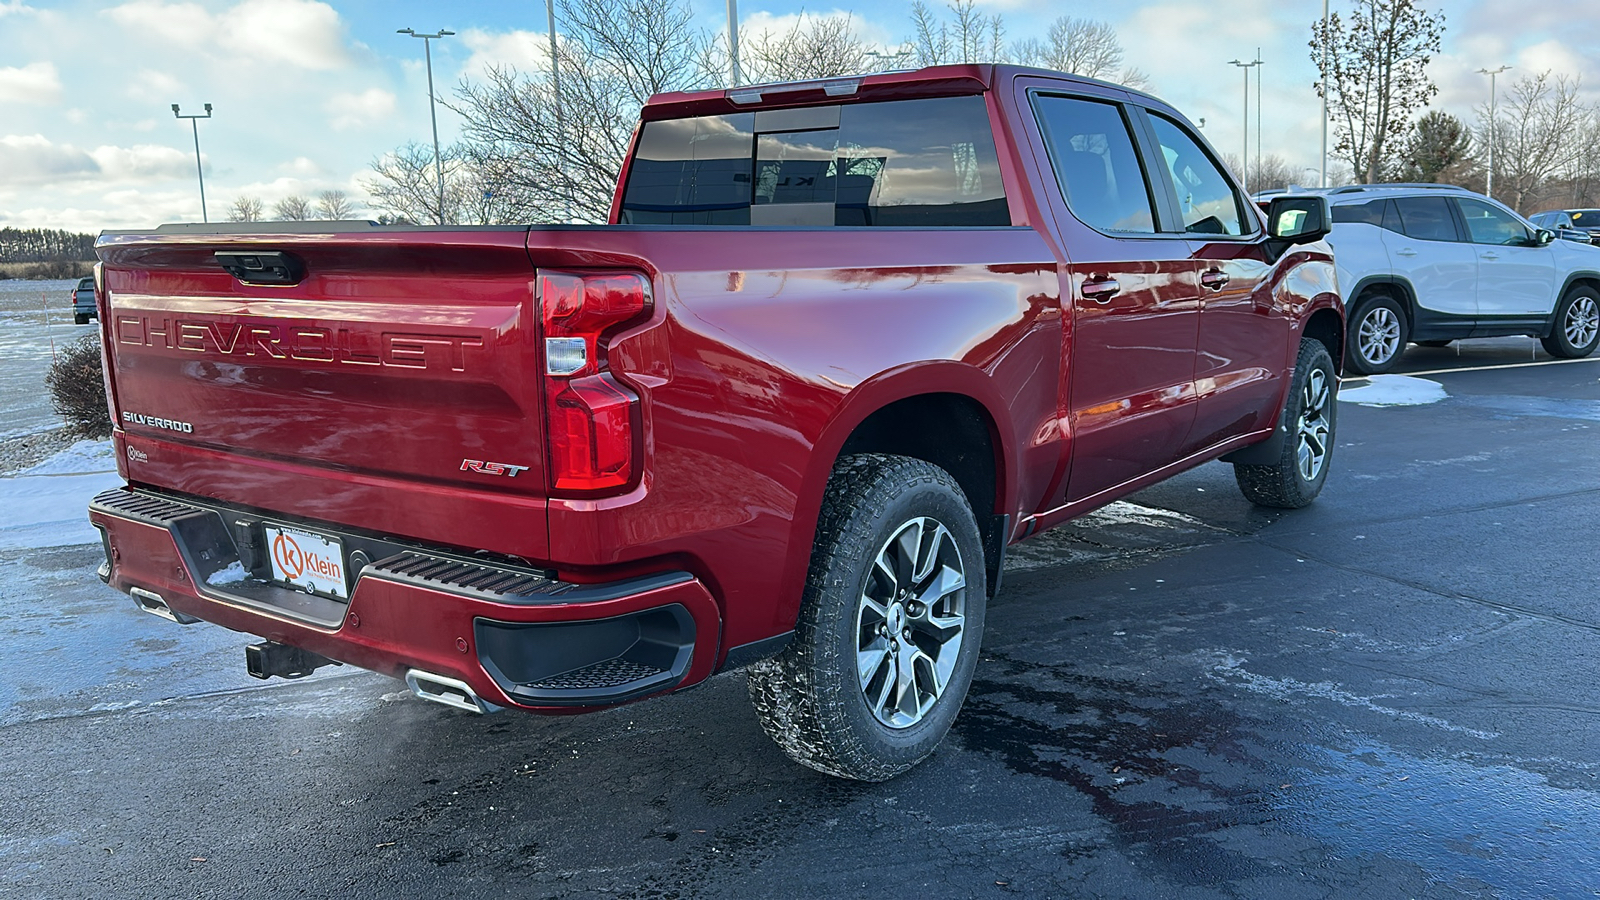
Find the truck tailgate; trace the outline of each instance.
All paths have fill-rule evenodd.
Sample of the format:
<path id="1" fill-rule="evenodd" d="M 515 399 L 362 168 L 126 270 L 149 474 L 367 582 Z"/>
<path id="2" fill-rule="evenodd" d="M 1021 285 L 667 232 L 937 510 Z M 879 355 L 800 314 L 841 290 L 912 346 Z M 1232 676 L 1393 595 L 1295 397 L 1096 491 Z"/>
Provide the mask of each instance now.
<path id="1" fill-rule="evenodd" d="M 487 502 L 543 498 L 546 489 L 533 269 L 525 250 L 526 229 L 232 236 L 215 234 L 109 235 L 101 238 L 113 411 L 127 440 L 145 436 L 162 447 L 165 464 L 129 453 L 130 480 L 259 506 L 275 489 L 302 511 L 307 493 L 390 489 L 394 506 L 405 508 L 412 485 L 422 507 L 426 496 L 482 497 Z M 292 286 L 249 283 L 222 268 L 217 252 L 228 254 L 283 254 L 303 266 L 304 276 Z M 318 503 L 320 514 L 359 527 L 378 527 L 357 511 L 338 517 L 338 503 Z M 227 464 L 240 473 L 237 491 L 215 474 Z M 430 528 L 418 521 L 408 533 L 428 540 Z"/>

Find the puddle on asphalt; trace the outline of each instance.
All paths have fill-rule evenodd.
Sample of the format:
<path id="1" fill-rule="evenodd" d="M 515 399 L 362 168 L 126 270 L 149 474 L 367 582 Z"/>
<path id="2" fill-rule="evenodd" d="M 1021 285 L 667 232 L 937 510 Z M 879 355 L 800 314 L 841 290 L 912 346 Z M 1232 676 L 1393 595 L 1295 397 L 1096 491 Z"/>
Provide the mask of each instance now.
<path id="1" fill-rule="evenodd" d="M 1488 884 L 1502 897 L 1600 897 L 1600 792 L 1551 786 L 1547 778 L 1512 766 L 1415 757 L 1364 736 L 1339 733 L 1318 744 L 1304 741 L 1305 725 L 1247 718 L 1197 698 L 1153 689 L 1148 683 L 1082 675 L 985 654 L 991 677 L 975 681 L 955 730 L 966 749 L 994 757 L 1015 772 L 1065 783 L 1086 797 L 1122 851 L 1175 884 L 1212 886 L 1301 867 L 1306 861 L 1261 831 L 1298 834 L 1316 840 L 1332 860 L 1385 859 L 1415 865 L 1439 885 Z M 1063 854 L 1092 855 L 1094 847 L 1067 847 Z M 1337 885 L 1339 874 L 1323 871 Z"/>
<path id="2" fill-rule="evenodd" d="M 1293 826 L 1349 853 L 1367 856 L 1379 854 L 1414 862 L 1437 876 L 1467 876 L 1495 886 L 1503 897 L 1600 897 L 1600 793 L 1552 787 L 1546 777 L 1505 765 L 1480 765 L 1449 759 L 1427 759 L 1409 755 L 1374 741 L 1362 740 L 1340 749 L 1313 745 L 1303 747 L 1315 768 L 1301 776 L 1283 803 Z"/>
<path id="3" fill-rule="evenodd" d="M 1544 417 L 1590 421 L 1600 421 L 1600 401 L 1512 395 L 1466 395 L 1455 398 L 1460 402 L 1509 417 Z"/>

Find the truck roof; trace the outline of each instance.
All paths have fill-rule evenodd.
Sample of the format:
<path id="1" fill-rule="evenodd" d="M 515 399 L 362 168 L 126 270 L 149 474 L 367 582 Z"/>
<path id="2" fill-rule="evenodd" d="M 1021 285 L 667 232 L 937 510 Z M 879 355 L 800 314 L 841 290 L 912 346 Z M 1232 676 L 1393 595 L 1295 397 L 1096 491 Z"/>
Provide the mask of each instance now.
<path id="1" fill-rule="evenodd" d="M 1152 96 L 1123 85 L 1047 69 L 1010 65 L 982 64 L 955 64 L 900 70 L 686 92 L 665 92 L 651 96 L 641 112 L 642 121 L 695 115 L 720 114 L 772 107 L 816 104 L 820 102 L 844 102 L 982 93 L 1016 75 L 1030 75 L 1121 90 L 1162 105 L 1167 105 Z"/>

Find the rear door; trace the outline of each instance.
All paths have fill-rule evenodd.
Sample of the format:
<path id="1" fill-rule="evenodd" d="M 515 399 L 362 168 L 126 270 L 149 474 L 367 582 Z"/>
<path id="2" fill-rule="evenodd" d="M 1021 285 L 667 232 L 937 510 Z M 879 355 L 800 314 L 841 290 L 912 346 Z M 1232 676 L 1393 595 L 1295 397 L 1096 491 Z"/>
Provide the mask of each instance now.
<path id="1" fill-rule="evenodd" d="M 1386 226 L 1382 233 L 1393 270 L 1412 284 L 1418 305 L 1425 310 L 1468 319 L 1478 314 L 1478 254 L 1458 228 L 1450 200 L 1441 196 L 1394 197 L 1390 209 L 1399 220 L 1398 230 Z"/>
<path id="2" fill-rule="evenodd" d="M 1072 458 L 1066 501 L 1082 500 L 1143 475 L 1171 461 L 1189 431 L 1195 416 L 1194 364 L 1199 325 L 1197 272 L 1186 239 L 1158 232 L 1152 181 L 1134 141 L 1134 125 L 1124 92 L 1097 92 L 1074 85 L 1070 92 L 1036 88 L 1018 100 L 1035 115 L 1056 184 L 1043 186 L 1069 260 L 1063 267 L 1063 298 L 1070 297 L 1071 327 L 1066 333 L 1069 374 L 1067 400 L 1072 431 Z"/>

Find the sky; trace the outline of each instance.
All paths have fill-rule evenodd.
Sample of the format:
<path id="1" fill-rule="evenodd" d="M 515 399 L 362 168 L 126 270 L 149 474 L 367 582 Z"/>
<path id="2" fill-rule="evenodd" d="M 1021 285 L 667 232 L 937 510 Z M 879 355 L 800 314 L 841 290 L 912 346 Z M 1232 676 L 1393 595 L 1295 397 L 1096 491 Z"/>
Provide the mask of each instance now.
<path id="1" fill-rule="evenodd" d="M 85 233 L 201 219 L 192 125 L 173 118 L 173 102 L 187 115 L 213 104 L 213 118 L 198 122 L 208 215 L 218 221 L 237 196 L 255 196 L 270 206 L 284 196 L 343 189 L 370 215 L 362 187 L 374 158 L 409 141 L 431 141 L 423 42 L 395 32 L 399 28 L 457 33 L 433 44 L 434 80 L 440 96 L 494 64 L 536 67 L 545 27 L 544 5 L 536 0 L 467 0 L 450 4 L 392 0 L 0 0 L 0 226 L 61 228 Z M 1260 47 L 1262 150 L 1282 157 L 1314 184 L 1320 162 L 1320 108 L 1306 41 L 1322 6 L 1317 0 L 1130 0 L 1119 3 L 978 0 L 984 12 L 1001 14 L 1012 39 L 1040 33 L 1059 15 L 1103 19 L 1118 30 L 1129 64 L 1149 74 L 1152 91 L 1204 125 L 1204 133 L 1223 153 L 1241 153 L 1244 79 L 1230 59 L 1252 59 Z M 1530 3 L 1525 0 L 1425 0 L 1423 6 L 1446 15 L 1445 45 L 1428 70 L 1441 89 L 1432 106 L 1467 119 L 1488 96 L 1489 82 L 1477 69 L 1512 65 L 1501 81 L 1548 70 L 1577 76 L 1600 58 L 1600 7 L 1582 3 Z M 737 9 L 744 29 L 780 27 L 802 13 L 850 12 L 864 37 L 889 49 L 909 37 L 908 3 L 835 0 L 809 5 L 782 0 L 743 0 Z M 726 4 L 720 0 L 690 0 L 702 27 L 726 28 Z M 439 107 L 440 140 L 448 145 L 459 133 L 459 117 Z M 1600 104 L 1600 76 L 1584 87 L 1589 101 Z M 1250 127 L 1255 132 L 1256 85 L 1252 79 Z"/>

